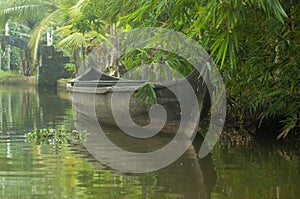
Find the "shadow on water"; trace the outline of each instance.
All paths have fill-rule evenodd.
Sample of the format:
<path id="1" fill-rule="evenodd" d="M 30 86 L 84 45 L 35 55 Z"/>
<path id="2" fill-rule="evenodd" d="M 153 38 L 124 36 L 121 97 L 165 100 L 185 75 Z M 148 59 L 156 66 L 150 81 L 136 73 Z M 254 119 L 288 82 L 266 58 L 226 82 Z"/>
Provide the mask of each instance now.
<path id="1" fill-rule="evenodd" d="M 262 140 L 246 146 L 236 146 L 228 144 L 219 145 L 215 147 L 212 157 L 214 166 L 217 174 L 217 181 L 212 194 L 212 198 L 253 198 L 257 199 L 274 198 L 288 198 L 295 199 L 300 197 L 300 182 L 299 184 L 300 175 L 299 142 L 289 141 L 279 143 L 271 142 L 265 142 Z"/>
<path id="2" fill-rule="evenodd" d="M 214 171 L 211 156 L 201 160 L 197 157 L 197 153 L 203 140 L 199 136 L 185 153 L 178 159 L 166 167 L 156 171 L 144 174 L 126 174 L 141 179 L 141 198 L 167 198 L 171 196 L 178 198 L 196 199 L 201 198 L 211 198 L 210 196 L 216 180 L 216 175 Z M 146 141 L 139 138 L 133 138 L 127 135 L 115 126 L 106 124 L 101 124 L 101 128 L 108 138 L 117 146 L 127 151 L 137 152 L 139 153 L 143 152 L 145 153 L 157 150 L 166 144 L 173 138 L 170 134 L 166 134 L 149 138 Z M 97 133 L 97 125 L 94 123 L 99 121 L 93 121 L 77 113 L 77 117 L 75 125 L 77 129 L 85 129 L 91 133 Z M 100 147 L 96 141 L 88 144 L 95 144 L 95 149 L 108 154 L 113 154 L 117 148 L 102 143 Z M 123 164 L 127 164 L 127 160 L 137 161 L 133 155 L 121 156 L 117 155 L 112 158 L 117 158 Z M 98 167 L 104 167 L 101 163 Z"/>

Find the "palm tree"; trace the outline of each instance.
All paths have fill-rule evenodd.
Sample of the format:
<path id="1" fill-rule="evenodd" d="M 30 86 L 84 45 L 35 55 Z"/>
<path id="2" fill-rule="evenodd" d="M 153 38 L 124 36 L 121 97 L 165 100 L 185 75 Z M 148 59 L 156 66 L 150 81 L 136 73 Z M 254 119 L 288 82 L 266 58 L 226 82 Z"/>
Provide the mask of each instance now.
<path id="1" fill-rule="evenodd" d="M 41 39 L 42 33 L 50 27 L 56 24 L 62 23 L 62 16 L 65 16 L 69 8 L 73 6 L 77 3 L 77 0 L 23 0 L 5 0 L 0 2 L 1 7 L 0 12 L 0 28 L 4 26 L 8 21 L 14 21 L 24 23 L 32 28 L 31 37 L 29 41 L 29 46 L 32 50 L 32 57 L 34 61 L 37 59 L 37 56 L 39 41 Z"/>
<path id="2" fill-rule="evenodd" d="M 57 32 L 59 34 L 63 37 L 58 43 L 57 45 L 63 47 L 67 47 L 70 52 L 74 54 L 74 57 L 77 69 L 81 66 L 85 67 L 85 58 L 87 53 L 88 55 L 90 51 L 109 36 L 116 34 L 116 29 L 115 23 L 104 17 L 100 17 L 101 10 L 99 6 L 104 2 L 102 1 L 84 0 L 80 0 L 77 4 L 70 8 L 69 11 L 70 19 L 66 22 L 64 26 L 58 29 Z M 112 68 L 116 69 L 117 61 L 116 56 L 113 51 L 104 56 L 111 57 L 110 62 L 106 59 L 106 68 Z"/>

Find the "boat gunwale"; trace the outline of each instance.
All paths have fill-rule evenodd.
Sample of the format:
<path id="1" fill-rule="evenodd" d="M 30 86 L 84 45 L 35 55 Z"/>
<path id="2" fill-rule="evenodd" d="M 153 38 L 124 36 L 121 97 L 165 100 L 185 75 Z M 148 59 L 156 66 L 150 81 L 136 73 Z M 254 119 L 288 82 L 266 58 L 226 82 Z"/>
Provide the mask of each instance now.
<path id="1" fill-rule="evenodd" d="M 88 80 L 80 81 L 79 79 L 90 71 L 94 69 L 92 68 L 83 74 L 83 75 L 72 80 L 67 84 L 67 90 L 72 91 L 70 92 L 87 93 L 102 94 L 116 92 L 129 92 L 136 91 L 146 84 L 147 83 L 154 83 L 155 89 L 156 90 L 165 89 L 169 87 L 176 86 L 181 84 L 192 83 L 194 83 L 190 81 L 199 82 L 200 78 L 202 78 L 202 82 L 204 82 L 202 77 L 201 77 L 199 72 L 195 69 L 185 77 L 178 79 L 174 80 L 170 80 L 159 83 L 152 82 L 148 82 L 144 80 L 130 80 L 121 78 L 117 78 L 103 74 L 103 73 L 95 69 L 94 70 L 100 74 L 105 76 L 106 77 L 111 77 L 115 79 L 113 80 Z M 98 87 L 99 83 L 115 83 L 114 85 L 104 86 L 99 86 Z M 138 85 L 124 85 L 122 84 L 127 84 L 125 83 L 140 84 Z M 88 86 L 80 86 L 80 84 L 91 84 Z M 78 86 L 75 85 L 78 84 Z M 196 74 L 196 79 L 195 77 Z"/>

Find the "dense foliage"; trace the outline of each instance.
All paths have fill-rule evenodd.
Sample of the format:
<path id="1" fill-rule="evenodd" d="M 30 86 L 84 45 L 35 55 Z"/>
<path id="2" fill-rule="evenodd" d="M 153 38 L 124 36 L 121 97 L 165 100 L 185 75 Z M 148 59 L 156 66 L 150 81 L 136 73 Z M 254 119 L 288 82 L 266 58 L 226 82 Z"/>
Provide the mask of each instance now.
<path id="1" fill-rule="evenodd" d="M 195 40 L 205 48 L 209 50 L 214 60 L 220 67 L 226 86 L 229 104 L 229 115 L 233 122 L 256 129 L 262 125 L 266 126 L 270 121 L 276 134 L 280 137 L 284 137 L 290 132 L 296 133 L 300 126 L 300 96 L 299 92 L 300 78 L 300 57 L 298 53 L 300 49 L 300 15 L 300 3 L 295 0 L 286 1 L 282 0 L 212 0 L 208 1 L 180 0 L 121 0 L 108 1 L 100 0 L 86 0 L 72 1 L 73 0 L 56 1 L 46 4 L 48 15 L 39 15 L 37 28 L 48 23 L 49 18 L 62 18 L 65 20 L 52 20 L 53 25 L 60 26 L 59 32 L 62 38 L 59 44 L 75 56 L 75 60 L 84 59 L 87 52 L 105 38 L 123 31 L 141 27 L 163 27 L 182 32 Z M 135 54 L 131 56 L 123 56 L 121 62 L 127 69 L 131 68 L 142 54 Z M 158 55 L 154 55 L 152 60 L 157 60 Z M 61 7 L 62 2 L 70 6 Z M 63 14 L 57 15 L 56 10 Z"/>
<path id="2" fill-rule="evenodd" d="M 59 24 L 63 24 L 69 9 L 78 1 L 76 0 L 53 0 L 49 1 L 45 0 L 4 0 L 0 2 L 0 28 L 3 29 L 6 23 L 11 21 L 18 22 L 27 26 L 31 28 L 31 36 L 29 42 L 29 46 L 32 50 L 32 56 L 35 61 L 37 59 L 38 45 L 43 33 L 52 26 L 55 26 Z"/>
<path id="3" fill-rule="evenodd" d="M 81 32 L 102 30 L 116 23 L 119 31 L 149 26 L 170 28 L 182 32 L 196 40 L 203 46 L 210 50 L 215 61 L 219 65 L 225 81 L 229 100 L 230 115 L 234 120 L 250 127 L 258 128 L 262 125 L 267 125 L 270 120 L 274 130 L 280 137 L 285 137 L 290 131 L 300 129 L 300 110 L 299 95 L 300 75 L 299 41 L 300 35 L 299 27 L 300 19 L 299 14 L 300 3 L 294 0 L 288 1 L 271 0 L 273 1 L 255 0 L 244 1 L 240 0 L 185 1 L 163 0 L 146 1 L 142 0 L 129 1 L 111 1 L 87 0 L 82 4 L 80 17 L 73 25 Z M 87 26 L 81 26 L 84 21 Z"/>

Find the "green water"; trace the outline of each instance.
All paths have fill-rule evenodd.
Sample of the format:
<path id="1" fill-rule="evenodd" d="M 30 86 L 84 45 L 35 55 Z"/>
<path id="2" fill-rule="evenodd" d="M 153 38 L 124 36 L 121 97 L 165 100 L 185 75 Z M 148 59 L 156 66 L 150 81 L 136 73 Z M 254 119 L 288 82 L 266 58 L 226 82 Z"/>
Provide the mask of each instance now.
<path id="1" fill-rule="evenodd" d="M 158 171 L 144 174 L 137 174 L 123 173 L 109 168 L 91 156 L 82 144 L 72 145 L 63 144 L 59 145 L 37 145 L 26 142 L 24 134 L 36 128 L 74 127 L 74 119 L 71 102 L 68 94 L 50 89 L 43 90 L 27 87 L 0 87 L 0 198 L 94 198 L 113 199 L 150 198 L 165 199 L 222 198 L 280 198 L 285 199 L 300 198 L 300 192 L 299 143 L 292 142 L 275 146 L 258 143 L 250 146 L 225 146 L 217 145 L 212 154 L 204 159 L 198 160 L 197 155 L 200 145 L 197 140 L 183 156 L 169 166 Z M 114 128 L 108 128 L 110 136 L 114 136 Z M 123 145 L 126 140 L 122 140 Z"/>

